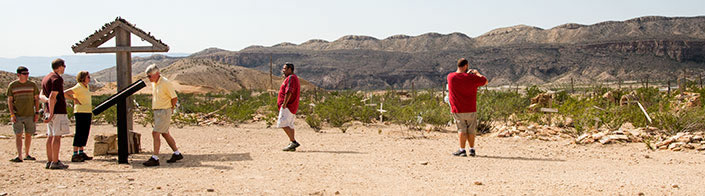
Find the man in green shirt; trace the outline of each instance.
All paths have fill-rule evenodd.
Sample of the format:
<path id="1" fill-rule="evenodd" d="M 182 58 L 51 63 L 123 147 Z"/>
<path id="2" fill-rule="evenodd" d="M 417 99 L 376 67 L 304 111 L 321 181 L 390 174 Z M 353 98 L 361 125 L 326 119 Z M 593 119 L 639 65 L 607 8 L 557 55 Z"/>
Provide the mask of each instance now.
<path id="1" fill-rule="evenodd" d="M 18 156 L 10 161 L 15 162 L 22 162 L 22 133 L 25 132 L 25 155 L 24 160 L 36 160 L 35 158 L 30 156 L 29 153 L 32 135 L 36 132 L 36 123 L 39 116 L 39 91 L 37 86 L 32 82 L 28 80 L 29 76 L 29 72 L 27 68 L 23 66 L 19 66 L 17 69 L 18 80 L 11 82 L 8 86 L 6 94 L 8 98 L 7 102 L 11 117 L 11 121 L 13 124 L 13 129 L 16 136 L 16 146 Z"/>

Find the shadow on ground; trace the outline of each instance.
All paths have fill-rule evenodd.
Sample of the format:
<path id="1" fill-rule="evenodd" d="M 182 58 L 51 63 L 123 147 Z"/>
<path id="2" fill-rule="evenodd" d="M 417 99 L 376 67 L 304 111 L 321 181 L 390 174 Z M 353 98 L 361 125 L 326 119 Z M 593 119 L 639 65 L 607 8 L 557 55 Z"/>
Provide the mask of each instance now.
<path id="1" fill-rule="evenodd" d="M 305 150 L 303 151 L 297 151 L 295 152 L 304 153 L 324 153 L 341 154 L 367 154 L 365 153 L 354 151 L 328 151 L 310 150 Z"/>
<path id="2" fill-rule="evenodd" d="M 214 162 L 229 162 L 248 161 L 252 160 L 250 153 L 232 153 L 210 154 L 183 154 L 185 158 L 174 163 L 169 163 L 165 162 L 171 157 L 171 154 L 160 154 L 159 157 L 160 165 L 153 167 L 146 167 L 142 165 L 151 155 L 148 151 L 141 154 L 134 154 L 130 155 L 130 162 L 128 163 L 132 168 L 137 169 L 162 168 L 166 167 L 170 168 L 175 167 L 207 167 L 215 169 L 232 169 L 232 167 L 219 164 L 207 164 Z M 103 156 L 99 158 L 96 158 L 92 161 L 113 162 L 117 164 L 117 156 Z"/>
<path id="3" fill-rule="evenodd" d="M 542 158 L 538 158 L 518 157 L 507 157 L 503 156 L 483 155 L 478 155 L 475 157 L 482 158 L 498 159 L 509 160 L 514 160 L 533 161 L 540 161 L 559 162 L 564 162 L 567 161 L 562 159 Z"/>

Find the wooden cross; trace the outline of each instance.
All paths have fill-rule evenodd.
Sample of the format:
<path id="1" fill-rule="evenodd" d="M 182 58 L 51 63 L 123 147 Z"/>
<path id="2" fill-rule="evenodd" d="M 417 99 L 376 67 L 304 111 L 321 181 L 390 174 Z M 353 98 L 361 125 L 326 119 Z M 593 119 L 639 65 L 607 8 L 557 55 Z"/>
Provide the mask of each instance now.
<path id="1" fill-rule="evenodd" d="M 380 109 L 378 110 L 380 113 L 380 123 L 383 123 L 383 113 L 386 112 L 387 112 L 387 111 L 383 109 L 383 103 L 380 103 Z"/>
<path id="2" fill-rule="evenodd" d="M 105 24 L 101 29 L 96 31 L 93 34 L 71 47 L 74 53 L 116 53 L 117 92 L 120 92 L 132 84 L 131 52 L 165 52 L 169 51 L 169 47 L 158 39 L 138 28 L 121 17 L 117 17 L 114 21 Z M 133 121 L 132 116 L 132 96 L 127 97 L 129 98 L 118 101 L 117 106 L 118 150 L 119 158 L 118 163 L 128 163 L 127 138 L 127 130 L 132 130 Z M 131 33 L 145 41 L 149 42 L 153 46 L 131 46 Z M 115 38 L 116 42 L 115 47 L 98 47 L 113 38 Z"/>

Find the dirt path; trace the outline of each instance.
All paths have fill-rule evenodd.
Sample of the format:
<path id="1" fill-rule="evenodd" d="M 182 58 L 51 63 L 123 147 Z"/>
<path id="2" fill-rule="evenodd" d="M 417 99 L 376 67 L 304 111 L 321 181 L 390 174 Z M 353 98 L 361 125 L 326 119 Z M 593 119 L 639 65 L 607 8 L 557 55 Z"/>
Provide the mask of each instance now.
<path id="1" fill-rule="evenodd" d="M 260 195 L 336 195 L 395 195 L 401 193 L 408 195 L 461 195 L 478 194 L 582 195 L 586 194 L 609 195 L 663 194 L 692 195 L 702 194 L 705 181 L 705 155 L 701 152 L 648 151 L 643 144 L 590 145 L 584 146 L 570 144 L 569 140 L 550 142 L 532 140 L 494 137 L 489 135 L 478 137 L 478 157 L 454 157 L 449 154 L 457 149 L 456 134 L 451 132 L 426 133 L 424 139 L 404 139 L 409 137 L 420 136 L 420 132 L 400 131 L 399 125 L 381 126 L 354 126 L 346 134 L 332 128 L 318 134 L 307 127 L 298 129 L 297 138 L 303 144 L 296 153 L 280 151 L 287 144 L 285 134 L 279 129 L 265 129 L 262 122 L 231 127 L 172 127 L 172 133 L 185 156 L 182 162 L 171 164 L 165 163 L 171 151 L 162 141 L 161 167 L 145 168 L 140 164 L 148 157 L 152 147 L 150 129 L 136 124 L 136 130 L 142 134 L 142 148 L 146 153 L 130 156 L 130 164 L 116 164 L 116 157 L 97 156 L 95 160 L 82 163 L 69 163 L 69 170 L 47 170 L 43 168 L 46 159 L 44 138 L 33 139 L 32 154 L 39 160 L 14 163 L 7 161 L 15 156 L 14 139 L 0 139 L 0 159 L 0 193 L 6 192 L 10 195 L 47 194 L 105 194 L 191 195 L 195 194 Z M 70 161 L 72 136 L 62 139 L 62 160 Z M 115 133 L 115 128 L 109 125 L 94 126 L 93 133 Z M 0 135 L 11 135 L 11 127 L 6 125 L 0 129 Z M 89 139 L 88 153 L 92 155 L 93 139 Z M 307 125 L 302 121 L 296 121 L 299 128 Z M 45 131 L 45 124 L 40 124 L 40 131 Z"/>

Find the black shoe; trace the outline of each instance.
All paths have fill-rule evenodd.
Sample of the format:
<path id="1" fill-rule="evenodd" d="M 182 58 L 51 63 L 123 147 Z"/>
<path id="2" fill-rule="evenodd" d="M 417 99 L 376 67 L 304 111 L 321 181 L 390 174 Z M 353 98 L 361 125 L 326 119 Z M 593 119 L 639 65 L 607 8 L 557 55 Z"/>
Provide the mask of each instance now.
<path id="1" fill-rule="evenodd" d="M 160 165 L 159 161 L 151 157 L 150 158 L 150 159 L 143 163 L 144 166 L 149 167 L 154 166 L 158 166 Z"/>
<path id="2" fill-rule="evenodd" d="M 74 154 L 73 156 L 72 154 L 71 162 L 84 162 L 84 160 L 82 156 L 78 154 Z"/>
<path id="3" fill-rule="evenodd" d="M 83 160 L 92 160 L 93 158 L 94 157 L 90 157 L 85 153 L 79 153 L 80 156 L 82 156 Z"/>
<path id="4" fill-rule="evenodd" d="M 64 164 L 60 161 L 56 162 L 64 169 L 70 168 L 69 167 L 69 165 L 66 165 Z"/>
<path id="5" fill-rule="evenodd" d="M 23 159 L 26 160 L 36 160 L 36 158 L 32 157 L 29 155 L 28 155 Z"/>
<path id="6" fill-rule="evenodd" d="M 301 145 L 297 142 L 291 142 L 287 147 L 282 150 L 285 151 L 296 151 L 296 148 L 300 146 Z"/>
<path id="7" fill-rule="evenodd" d="M 48 168 L 49 169 L 66 169 L 70 166 L 64 164 L 59 161 L 60 162 L 53 163 L 52 162 Z"/>
<path id="8" fill-rule="evenodd" d="M 15 158 L 8 161 L 15 162 L 23 162 L 22 159 L 21 159 L 18 157 Z"/>
<path id="9" fill-rule="evenodd" d="M 463 148 L 463 150 L 459 150 L 451 154 L 455 155 L 453 156 L 459 156 L 464 157 L 468 156 L 466 154 L 466 152 Z"/>
<path id="10" fill-rule="evenodd" d="M 165 162 L 169 163 L 173 163 L 179 160 L 183 159 L 183 155 L 181 153 L 177 155 L 176 154 L 172 154 L 171 158 Z"/>
<path id="11" fill-rule="evenodd" d="M 51 162 L 47 162 L 45 168 L 45 169 L 49 169 Z"/>
<path id="12" fill-rule="evenodd" d="M 470 151 L 469 155 L 473 157 L 477 155 L 476 154 L 475 149 L 470 149 Z"/>

